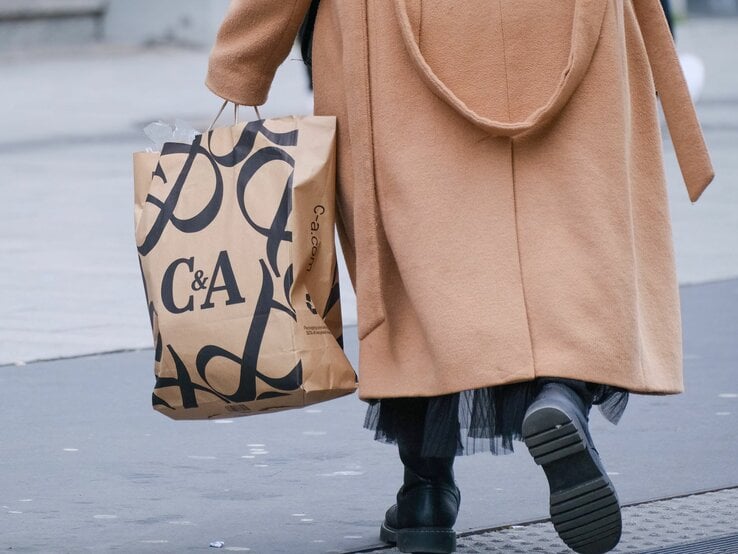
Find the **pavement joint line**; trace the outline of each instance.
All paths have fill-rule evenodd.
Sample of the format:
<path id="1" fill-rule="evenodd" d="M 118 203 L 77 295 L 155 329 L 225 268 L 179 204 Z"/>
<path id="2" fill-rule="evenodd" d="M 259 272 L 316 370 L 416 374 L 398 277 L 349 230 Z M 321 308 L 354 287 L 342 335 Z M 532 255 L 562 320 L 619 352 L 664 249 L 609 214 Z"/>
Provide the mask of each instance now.
<path id="1" fill-rule="evenodd" d="M 65 356 L 55 356 L 44 358 L 25 360 L 18 360 L 14 362 L 6 362 L 0 363 L 0 369 L 6 367 L 16 367 L 20 365 L 28 365 L 38 363 L 52 362 L 66 360 L 70 360 L 100 356 L 146 351 L 153 350 L 153 346 L 149 347 L 134 347 L 124 348 L 107 351 L 85 353 Z M 680 283 L 678 288 L 688 288 L 729 283 L 729 282 L 734 281 L 738 283 L 738 275 L 728 277 L 710 280 L 709 281 Z M 353 325 L 344 325 L 344 328 L 357 327 L 354 323 Z M 2 153 L 0 144 L 0 155 Z M 63 329 L 61 332 L 67 331 Z"/>
<path id="2" fill-rule="evenodd" d="M 117 349 L 106 351 L 85 353 L 65 356 L 59 356 L 27 360 L 20 360 L 13 362 L 8 362 L 0 363 L 0 368 L 24 366 L 39 363 L 44 363 L 95 357 L 102 356 L 140 352 L 153 351 L 154 346 L 148 347 L 134 347 Z M 343 325 L 344 329 L 357 327 L 355 325 Z M 60 334 L 68 330 L 61 330 Z"/>
<path id="3" fill-rule="evenodd" d="M 704 132 L 708 133 L 717 132 L 721 132 L 734 133 L 738 132 L 738 126 L 734 123 L 718 123 L 703 122 L 701 125 Z"/>
<path id="4" fill-rule="evenodd" d="M 143 347 L 141 348 L 126 348 L 107 351 L 80 354 L 76 355 L 53 357 L 29 360 L 19 360 L 15 362 L 4 363 L 0 363 L 0 369 L 10 367 L 26 366 L 38 363 L 44 363 L 89 358 L 110 355 L 149 351 L 148 350 L 154 351 L 154 347 Z"/>
<path id="5" fill-rule="evenodd" d="M 33 138 L 8 142 L 0 142 L 0 155 L 23 153 L 30 150 L 34 151 L 52 148 L 70 148 L 87 146 L 91 144 L 121 145 L 136 142 L 150 142 L 143 129 L 150 123 L 160 120 L 166 121 L 170 119 L 180 119 L 198 128 L 205 128 L 208 124 L 210 116 L 201 114 L 185 114 L 154 116 L 132 122 L 130 126 L 113 131 L 102 133 L 59 134 L 41 138 Z"/>
<path id="6" fill-rule="evenodd" d="M 703 495 L 713 493 L 738 489 L 738 484 L 724 487 L 703 489 L 687 493 L 682 493 L 664 497 L 657 497 L 650 499 L 639 501 L 621 505 L 621 509 L 632 508 L 655 503 Z M 509 523 L 487 528 L 477 528 L 457 533 L 457 538 L 461 538 L 498 532 L 517 527 L 524 527 L 549 522 L 550 518 L 542 518 L 515 523 Z M 369 553 L 381 550 L 392 550 L 396 548 L 394 545 L 388 545 L 384 543 L 378 543 L 373 546 L 362 547 L 360 550 L 354 550 L 344 551 L 343 554 L 358 554 Z M 638 551 L 647 554 L 653 551 Z"/>
<path id="7" fill-rule="evenodd" d="M 738 96 L 734 96 L 722 96 L 706 97 L 702 97 L 697 104 L 697 106 L 711 107 L 712 106 L 734 105 L 738 105 Z"/>
<path id="8" fill-rule="evenodd" d="M 732 281 L 738 281 L 738 276 L 730 276 L 728 277 L 721 277 L 721 278 L 704 281 L 696 282 L 684 282 L 679 284 L 679 288 L 686 287 L 695 287 L 705 285 L 712 285 L 723 284 L 728 283 Z"/>
<path id="9" fill-rule="evenodd" d="M 722 552 L 729 552 L 724 548 L 727 546 L 734 546 L 738 545 L 738 533 L 731 533 L 718 536 L 661 547 L 655 549 L 639 550 L 633 554 L 676 554 L 695 553 L 700 552 L 704 554 Z M 719 550 L 712 548 L 716 546 Z M 705 547 L 710 550 L 704 550 Z"/>
<path id="10" fill-rule="evenodd" d="M 124 144 L 139 141 L 148 140 L 142 130 L 131 130 L 119 131 L 93 135 L 57 135 L 46 138 L 37 138 L 12 142 L 4 142 L 0 143 L 0 155 L 23 153 L 30 150 L 35 151 L 42 149 L 55 148 L 63 147 L 68 148 L 78 146 L 87 146 L 91 144 Z"/>
<path id="11" fill-rule="evenodd" d="M 622 505 L 621 508 L 629 508 L 636 507 L 657 502 L 668 501 L 683 498 L 698 496 L 717 492 L 730 491 L 738 489 L 738 484 L 734 485 L 730 485 L 718 487 L 717 488 L 713 487 L 705 489 L 698 489 L 698 490 L 686 493 L 681 493 L 663 497 L 656 497 L 649 499 L 634 502 Z M 548 519 L 544 519 L 543 521 L 548 521 Z"/>

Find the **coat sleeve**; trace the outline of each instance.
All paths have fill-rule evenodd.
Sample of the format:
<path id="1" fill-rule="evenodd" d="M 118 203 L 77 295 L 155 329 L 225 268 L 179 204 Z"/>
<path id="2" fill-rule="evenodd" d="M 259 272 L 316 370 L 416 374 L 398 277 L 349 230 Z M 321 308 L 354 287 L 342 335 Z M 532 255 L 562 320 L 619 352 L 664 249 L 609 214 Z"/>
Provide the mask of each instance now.
<path id="1" fill-rule="evenodd" d="M 207 87 L 218 96 L 241 105 L 261 105 L 265 103 L 277 68 L 287 57 L 310 4 L 310 0 L 231 0 L 226 16 L 218 32 L 216 41 L 210 56 L 206 82 Z"/>

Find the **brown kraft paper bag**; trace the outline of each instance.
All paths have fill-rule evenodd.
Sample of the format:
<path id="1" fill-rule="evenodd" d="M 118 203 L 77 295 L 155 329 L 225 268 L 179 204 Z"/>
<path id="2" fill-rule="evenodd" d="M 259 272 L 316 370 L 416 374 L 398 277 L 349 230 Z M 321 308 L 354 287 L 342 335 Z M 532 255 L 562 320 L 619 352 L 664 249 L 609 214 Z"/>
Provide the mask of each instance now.
<path id="1" fill-rule="evenodd" d="M 304 406 L 352 393 L 356 390 L 357 377 L 343 351 L 340 299 L 334 235 L 335 211 L 335 117 L 288 117 L 250 122 L 213 130 L 196 137 L 192 144 L 165 143 L 161 152 L 134 153 L 136 241 L 155 344 L 155 369 L 154 408 L 173 419 L 201 419 L 247 415 Z"/>

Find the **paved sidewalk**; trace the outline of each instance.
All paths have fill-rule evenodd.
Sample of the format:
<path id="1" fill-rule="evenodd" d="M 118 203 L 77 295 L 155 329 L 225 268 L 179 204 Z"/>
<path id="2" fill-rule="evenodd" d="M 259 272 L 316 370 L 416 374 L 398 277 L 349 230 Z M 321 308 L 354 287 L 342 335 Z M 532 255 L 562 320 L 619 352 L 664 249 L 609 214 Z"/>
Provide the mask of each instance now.
<path id="1" fill-rule="evenodd" d="M 0 309 L 0 365 L 82 354 L 150 346 L 150 334 L 133 242 L 131 152 L 148 146 L 141 130 L 151 121 L 181 117 L 204 129 L 221 103 L 202 84 L 206 69 L 207 52 L 166 48 L 146 50 L 103 47 L 35 56 L 0 58 L 0 117 L 6 131 L 0 138 L 0 262 L 0 286 L 6 295 Z M 734 53 L 738 48 L 738 19 L 699 19 L 679 28 L 680 49 L 700 55 L 706 64 L 707 84 L 699 107 L 719 177 L 696 206 L 689 203 L 668 141 L 666 149 L 679 276 L 681 283 L 695 283 L 738 276 L 738 255 L 735 238 L 738 234 L 738 156 L 734 155 L 738 137 L 738 81 Z M 309 112 L 311 102 L 302 65 L 295 52 L 279 71 L 264 116 Z M 355 323 L 355 305 L 346 271 L 342 268 L 343 304 L 346 324 Z"/>
<path id="2" fill-rule="evenodd" d="M 305 409 L 231 420 L 175 422 L 150 409 L 153 351 L 134 352 L 1 368 L 0 399 L 4 417 L 0 432 L 0 551 L 69 553 L 88 552 L 158 553 L 207 552 L 210 541 L 223 540 L 227 548 L 258 553 L 316 554 L 378 547 L 378 527 L 401 482 L 401 467 L 395 448 L 372 441 L 370 432 L 361 430 L 365 406 L 355 395 Z M 591 428 L 595 442 L 624 504 L 738 486 L 738 382 L 735 364 L 738 354 L 738 279 L 683 287 L 686 394 L 671 397 L 633 396 L 619 426 L 611 426 L 594 410 Z M 485 454 L 459 458 L 454 466 L 463 495 L 457 530 L 462 533 L 548 518 L 548 499 L 546 478 L 520 444 L 515 455 L 495 457 Z M 544 540 L 547 524 L 522 534 L 463 539 L 465 543 L 503 544 L 512 551 L 524 540 Z M 348 355 L 355 364 L 358 345 L 354 327 L 345 336 Z M 672 535 L 668 527 L 653 538 L 654 545 Z M 623 546 L 647 547 L 640 539 Z M 730 507 L 731 522 L 738 522 L 738 513 Z M 715 514 L 727 507 L 712 503 Z"/>

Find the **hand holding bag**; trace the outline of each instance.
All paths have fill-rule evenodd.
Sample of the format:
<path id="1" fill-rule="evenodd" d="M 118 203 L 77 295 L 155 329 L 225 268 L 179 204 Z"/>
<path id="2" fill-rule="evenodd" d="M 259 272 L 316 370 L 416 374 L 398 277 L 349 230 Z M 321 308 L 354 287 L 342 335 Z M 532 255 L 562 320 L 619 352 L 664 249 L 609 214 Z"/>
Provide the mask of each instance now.
<path id="1" fill-rule="evenodd" d="M 154 409 L 175 419 L 201 419 L 245 415 L 299 407 L 352 393 L 356 390 L 357 377 L 342 349 L 342 326 L 334 234 L 335 208 L 335 117 L 289 117 L 259 120 L 210 131 L 196 137 L 192 144 L 165 143 L 161 153 L 142 152 L 134 154 L 136 242 L 155 343 Z"/>

